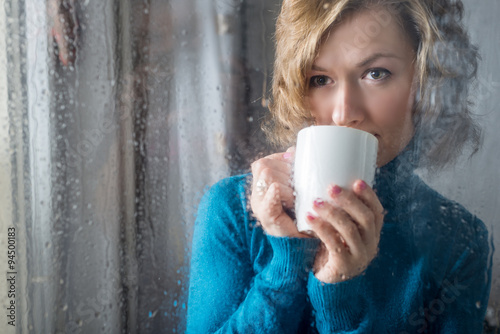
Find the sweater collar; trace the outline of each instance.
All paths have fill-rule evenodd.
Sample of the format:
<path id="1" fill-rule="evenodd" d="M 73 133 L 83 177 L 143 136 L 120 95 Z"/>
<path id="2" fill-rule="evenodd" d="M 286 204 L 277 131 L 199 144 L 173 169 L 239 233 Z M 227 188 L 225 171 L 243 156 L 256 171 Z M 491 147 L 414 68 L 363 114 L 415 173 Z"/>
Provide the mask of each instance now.
<path id="1" fill-rule="evenodd" d="M 395 158 L 387 164 L 377 169 L 375 179 L 374 188 L 385 210 L 388 212 L 394 211 L 398 208 L 402 208 L 406 207 L 405 203 L 409 202 L 411 192 L 415 185 L 414 171 L 417 165 L 417 162 L 415 150 L 413 148 L 414 144 L 412 140 L 403 151 Z"/>

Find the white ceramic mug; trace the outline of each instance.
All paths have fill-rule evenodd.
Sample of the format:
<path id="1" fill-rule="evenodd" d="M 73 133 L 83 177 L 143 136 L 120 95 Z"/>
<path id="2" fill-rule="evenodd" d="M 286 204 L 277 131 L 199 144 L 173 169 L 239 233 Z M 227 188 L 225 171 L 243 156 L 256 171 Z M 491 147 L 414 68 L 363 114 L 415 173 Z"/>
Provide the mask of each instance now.
<path id="1" fill-rule="evenodd" d="M 301 130 L 298 134 L 295 156 L 293 180 L 296 195 L 295 204 L 295 209 L 298 231 L 310 231 L 306 218 L 308 212 L 314 214 L 313 203 L 315 199 L 320 198 L 326 201 L 329 197 L 327 190 L 329 185 L 334 184 L 349 190 L 357 179 L 364 180 L 368 185 L 373 186 L 376 167 L 378 140 L 370 133 L 356 129 L 337 126 L 312 126 Z"/>

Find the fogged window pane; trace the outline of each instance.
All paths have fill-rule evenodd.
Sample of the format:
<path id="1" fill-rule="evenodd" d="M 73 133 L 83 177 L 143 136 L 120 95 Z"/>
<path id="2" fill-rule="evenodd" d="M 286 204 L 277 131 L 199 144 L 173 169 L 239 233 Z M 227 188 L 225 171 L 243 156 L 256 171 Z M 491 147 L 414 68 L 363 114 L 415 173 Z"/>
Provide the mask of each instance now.
<path id="1" fill-rule="evenodd" d="M 16 279 L 0 282 L 0 290 L 7 319 L 2 324 L 3 332 L 84 333 L 182 333 L 186 330 L 192 239 L 199 203 L 209 187 L 224 178 L 249 172 L 252 161 L 277 151 L 266 140 L 260 124 L 267 115 L 273 70 L 275 22 L 282 1 L 140 1 L 6 0 L 0 8 L 0 222 L 1 270 Z M 464 21 L 469 30 L 472 42 L 478 45 L 482 59 L 471 97 L 484 135 L 482 148 L 468 160 L 466 155 L 450 168 L 434 173 L 421 169 L 417 171 L 428 184 L 446 197 L 459 203 L 484 222 L 497 249 L 499 182 L 497 144 L 500 121 L 497 113 L 500 89 L 497 35 L 500 28 L 496 18 L 500 12 L 500 4 L 493 0 L 479 3 L 466 0 Z M 488 328 L 499 328 L 500 257 L 495 253 L 492 258 L 493 274 L 487 319 Z M 6 257 L 10 249 L 15 247 L 15 257 Z M 7 308 L 15 304 L 15 312 Z"/>

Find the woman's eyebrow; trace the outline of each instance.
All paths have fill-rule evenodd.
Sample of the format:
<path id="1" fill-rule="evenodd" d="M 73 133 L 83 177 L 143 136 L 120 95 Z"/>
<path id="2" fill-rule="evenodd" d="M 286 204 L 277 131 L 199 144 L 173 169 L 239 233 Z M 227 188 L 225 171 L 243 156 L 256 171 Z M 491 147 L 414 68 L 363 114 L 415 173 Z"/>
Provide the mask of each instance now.
<path id="1" fill-rule="evenodd" d="M 372 63 L 381 58 L 391 58 L 402 59 L 402 57 L 395 55 L 397 54 L 387 53 L 376 53 L 372 55 L 371 55 L 359 62 L 356 66 L 359 67 L 363 67 L 367 66 Z M 328 70 L 315 64 L 313 64 L 311 69 L 314 71 L 323 72 L 328 72 Z"/>
<path id="2" fill-rule="evenodd" d="M 322 72 L 327 72 L 327 70 L 321 67 L 314 64 L 312 66 L 312 70 Z"/>
<path id="3" fill-rule="evenodd" d="M 366 58 L 357 64 L 357 67 L 363 67 L 367 66 L 372 63 L 381 58 L 393 58 L 402 59 L 401 57 L 391 53 L 376 53 Z"/>

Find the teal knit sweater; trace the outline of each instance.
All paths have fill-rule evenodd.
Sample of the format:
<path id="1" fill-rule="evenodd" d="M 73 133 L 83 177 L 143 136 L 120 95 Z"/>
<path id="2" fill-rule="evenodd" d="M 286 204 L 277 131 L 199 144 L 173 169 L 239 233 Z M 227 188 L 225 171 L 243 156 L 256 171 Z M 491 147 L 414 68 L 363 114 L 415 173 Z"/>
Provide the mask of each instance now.
<path id="1" fill-rule="evenodd" d="M 187 333 L 433 333 L 481 333 L 490 290 L 492 247 L 489 242 L 487 229 L 482 222 L 459 205 L 444 198 L 428 187 L 412 172 L 400 167 L 397 159 L 381 169 L 376 178 L 375 189 L 387 213 L 384 220 L 378 255 L 361 275 L 341 283 L 325 284 L 316 279 L 311 270 L 319 240 L 315 239 L 281 238 L 266 235 L 249 212 L 248 193 L 250 182 L 250 175 L 235 176 L 218 182 L 205 195 L 200 205 L 193 235 L 187 326 Z"/>

